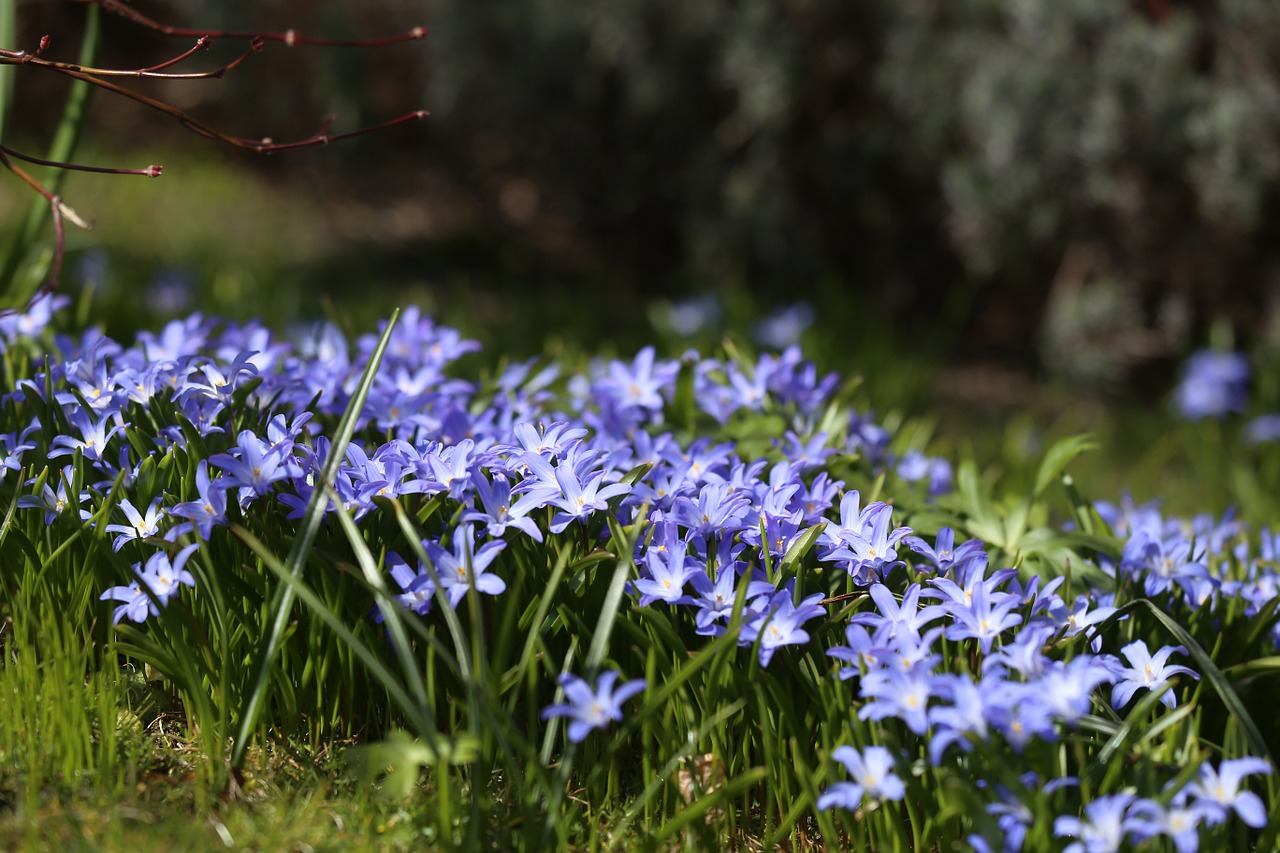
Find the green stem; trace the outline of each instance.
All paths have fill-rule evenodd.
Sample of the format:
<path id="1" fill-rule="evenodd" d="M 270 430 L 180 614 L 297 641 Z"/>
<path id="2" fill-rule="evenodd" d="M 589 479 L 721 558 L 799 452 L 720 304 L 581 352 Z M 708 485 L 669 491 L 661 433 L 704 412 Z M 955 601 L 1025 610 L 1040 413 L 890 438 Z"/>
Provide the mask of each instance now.
<path id="1" fill-rule="evenodd" d="M 31 290 L 45 277 L 45 269 L 26 277 L 23 286 L 16 279 L 20 267 L 48 221 L 50 206 L 43 198 L 34 199 L 22 227 L 14 232 L 6 246 L 0 266 L 0 289 L 4 289 L 5 301 L 9 306 L 25 304 L 32 295 Z M 72 159 L 85 127 L 94 86 L 83 80 L 77 80 L 72 86 L 59 126 L 45 159 L 65 163 Z M 78 60 L 81 66 L 92 66 L 96 58 L 99 41 L 99 7 L 90 3 L 87 12 L 85 29 Z M 67 174 L 66 170 L 53 169 L 43 183 L 54 195 L 58 194 Z M 0 78 L 0 121 L 8 100 L 5 85 L 12 87 L 12 77 Z M 4 8 L 13 6 L 13 0 L 0 0 L 0 45 L 7 45 L 4 30 Z M 15 67 L 9 66 L 0 69 L 11 73 Z"/>
<path id="2" fill-rule="evenodd" d="M 0 0 L 0 47 L 16 48 L 16 0 Z M 11 65 L 0 66 L 0 140 L 4 139 L 4 133 L 13 91 L 16 67 Z"/>

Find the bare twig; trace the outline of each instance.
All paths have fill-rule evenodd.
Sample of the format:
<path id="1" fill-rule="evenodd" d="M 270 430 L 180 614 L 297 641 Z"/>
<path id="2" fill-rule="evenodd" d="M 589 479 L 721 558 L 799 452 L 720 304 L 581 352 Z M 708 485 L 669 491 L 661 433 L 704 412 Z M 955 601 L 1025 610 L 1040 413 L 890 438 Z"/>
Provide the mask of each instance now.
<path id="1" fill-rule="evenodd" d="M 370 39 L 333 39 L 302 36 L 292 29 L 277 33 L 259 33 L 206 30 L 183 28 L 162 24 L 138 12 L 118 0 L 80 0 L 80 2 L 95 3 L 105 10 L 120 15 L 141 26 L 163 35 L 175 37 L 201 37 L 213 39 L 260 39 L 282 43 L 288 46 L 307 45 L 334 47 L 381 47 L 424 38 L 427 34 L 426 27 L 419 26 L 399 35 Z"/>
<path id="2" fill-rule="evenodd" d="M 81 0 L 123 17 L 137 25 L 164 36 L 196 38 L 194 46 L 158 64 L 132 69 L 110 69 L 45 59 L 42 55 L 51 42 L 49 35 L 43 36 L 34 51 L 0 48 L 0 65 L 38 68 L 88 84 L 168 115 L 196 134 L 240 149 L 262 153 L 324 145 L 427 117 L 427 110 L 417 110 L 376 124 L 336 134 L 328 132 L 333 116 L 324 117 L 317 132 L 300 140 L 276 142 L 269 137 L 257 139 L 234 136 L 201 121 L 174 105 L 108 80 L 119 77 L 195 80 L 221 77 L 264 48 L 266 42 L 331 47 L 381 47 L 424 38 L 427 30 L 419 26 L 399 35 L 370 39 L 331 39 L 302 36 L 292 29 L 278 34 L 190 29 L 161 24 L 117 0 Z M 89 166 L 38 158 L 0 144 L 0 165 L 29 185 L 50 205 L 56 244 L 49 274 L 39 293 L 47 293 L 56 285 L 65 247 L 64 220 L 85 228 L 91 227 L 54 193 L 15 163 L 15 159 L 47 167 L 99 173 L 159 176 L 163 168 L 155 164 L 139 170 Z M 167 71 L 206 50 L 216 39 L 249 41 L 244 51 L 226 64 L 208 71 L 178 73 Z"/>
<path id="3" fill-rule="evenodd" d="M 92 226 L 82 219 L 54 193 L 49 190 L 30 174 L 13 162 L 9 155 L 10 150 L 0 145 L 0 164 L 29 185 L 47 201 L 50 207 L 55 237 L 54 253 L 46 279 L 34 298 L 53 291 L 56 287 L 61 268 L 65 246 L 64 216 L 75 224 L 87 230 Z"/>
<path id="4" fill-rule="evenodd" d="M 239 56 L 220 67 L 209 71 L 182 73 L 161 73 L 157 69 L 171 67 L 207 48 L 210 40 L 203 38 L 198 40 L 195 46 L 179 55 L 149 68 L 131 69 L 112 69 L 93 67 L 72 63 L 41 59 L 37 53 L 0 50 L 0 65 L 28 65 L 58 72 L 75 72 L 96 77 L 127 77 L 161 79 L 199 79 L 220 78 L 243 62 L 251 55 L 262 50 L 264 43 L 261 39 L 251 40 L 250 46 Z M 42 39 L 42 45 L 47 41 L 48 35 Z"/>
<path id="5" fill-rule="evenodd" d="M 95 173 L 130 175 L 136 175 L 150 177 L 159 177 L 162 173 L 164 166 L 153 164 L 141 169 L 134 169 L 90 166 L 65 162 L 48 160 L 23 153 L 4 145 L 0 144 L 0 151 L 9 156 L 38 165 L 54 168 Z"/>

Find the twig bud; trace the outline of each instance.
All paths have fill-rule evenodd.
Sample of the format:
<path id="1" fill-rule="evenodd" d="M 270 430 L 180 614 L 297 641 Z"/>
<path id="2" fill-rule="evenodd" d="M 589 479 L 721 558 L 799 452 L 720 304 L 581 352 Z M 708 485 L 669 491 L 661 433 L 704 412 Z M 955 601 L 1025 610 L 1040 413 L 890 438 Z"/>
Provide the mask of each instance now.
<path id="1" fill-rule="evenodd" d="M 85 220 L 68 205 L 59 198 L 55 196 L 54 201 L 63 218 L 85 230 L 92 230 L 94 225 L 90 222 Z"/>

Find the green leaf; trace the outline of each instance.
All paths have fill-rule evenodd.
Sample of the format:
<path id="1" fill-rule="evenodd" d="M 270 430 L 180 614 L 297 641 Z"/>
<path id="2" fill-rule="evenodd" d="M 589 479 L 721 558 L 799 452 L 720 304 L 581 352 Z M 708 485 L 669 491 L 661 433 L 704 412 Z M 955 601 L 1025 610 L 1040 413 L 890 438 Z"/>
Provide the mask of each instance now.
<path id="1" fill-rule="evenodd" d="M 1280 596 L 1270 598 L 1249 621 L 1244 640 L 1244 645 L 1247 650 L 1251 650 L 1264 634 L 1272 630 L 1280 616 Z"/>
<path id="2" fill-rule="evenodd" d="M 1204 649 L 1186 629 L 1148 599 L 1138 599 L 1129 606 L 1144 605 L 1156 618 L 1188 651 L 1200 670 L 1202 678 L 1210 684 L 1218 694 L 1230 714 L 1234 717 L 1246 736 L 1253 755 L 1264 759 L 1274 765 L 1274 761 L 1266 742 L 1245 706 L 1227 678 Z"/>
<path id="3" fill-rule="evenodd" d="M 972 460 L 966 460 L 959 465 L 956 481 L 962 507 L 968 518 L 966 526 L 970 534 L 990 544 L 998 545 L 1002 543 L 1005 533 L 1004 527 L 994 506 L 990 501 L 980 483 L 976 466 Z"/>
<path id="4" fill-rule="evenodd" d="M 1234 665 L 1223 670 L 1223 674 L 1231 679 L 1234 683 L 1238 684 L 1245 680 L 1273 674 L 1280 673 L 1280 656 L 1268 656 Z"/>
<path id="5" fill-rule="evenodd" d="M 655 463 L 649 462 L 645 462 L 635 467 L 629 471 L 621 478 L 621 482 L 627 485 L 634 485 L 644 479 L 653 468 Z"/>
<path id="6" fill-rule="evenodd" d="M 1060 479 L 1067 494 L 1079 531 L 1087 535 L 1092 535 L 1098 532 L 1099 525 L 1106 530 L 1106 525 L 1098 516 L 1096 510 L 1092 504 L 1084 499 L 1075 485 L 1074 480 L 1070 475 L 1064 473 Z"/>
<path id="7" fill-rule="evenodd" d="M 672 401 L 668 407 L 669 419 L 677 426 L 685 430 L 691 431 L 695 428 L 697 411 L 694 389 L 694 377 L 697 360 L 685 358 L 681 360 Z"/>
<path id="8" fill-rule="evenodd" d="M 139 511 L 145 512 L 158 491 L 157 476 L 157 465 L 154 455 L 145 456 L 138 468 L 138 472 L 135 478 L 134 489 Z"/>
<path id="9" fill-rule="evenodd" d="M 657 793 L 663 789 L 671 776 L 687 758 L 693 755 L 708 734 L 718 729 L 730 718 L 737 714 L 747 704 L 746 700 L 740 699 L 720 709 L 704 721 L 685 741 L 682 747 L 673 754 L 639 795 L 630 804 L 626 812 L 613 830 L 611 840 L 606 850 L 615 849 L 627 839 L 626 831 Z M 646 693 L 646 707 L 653 701 Z"/>
<path id="10" fill-rule="evenodd" d="M 1059 476 L 1068 464 L 1076 457 L 1085 452 L 1097 449 L 1098 446 L 1088 434 L 1068 437 L 1057 442 L 1049 449 L 1041 463 L 1030 498 L 1033 500 L 1042 494 L 1052 481 Z"/>
<path id="11" fill-rule="evenodd" d="M 387 690 L 392 699 L 411 720 L 418 712 L 418 705 L 405 690 L 401 682 L 378 656 L 363 642 L 336 616 L 332 613 L 323 600 L 293 572 L 276 558 L 264 544 L 243 527 L 234 524 L 231 529 L 262 561 L 263 565 L 280 580 L 283 585 L 329 627 Z M 269 667 L 258 672 L 269 678 L 273 669 Z M 252 726 L 246 726 L 242 720 L 241 731 L 252 731 Z M 238 736 L 235 747 L 240 748 L 241 741 Z"/>
<path id="12" fill-rule="evenodd" d="M 1003 540 L 1005 550 L 1012 552 L 1020 550 L 1023 537 L 1026 532 L 1031 507 L 1029 502 L 1016 504 L 1005 519 Z"/>
<path id="13" fill-rule="evenodd" d="M 397 730 L 389 733 L 382 741 L 348 749 L 344 755 L 355 776 L 366 785 L 379 784 L 381 793 L 388 798 L 401 799 L 408 797 L 417 783 L 422 769 L 443 764 L 470 764 L 479 757 L 479 738 L 464 732 L 448 736 L 438 735 L 432 738 L 414 738 L 405 732 Z"/>
<path id="14" fill-rule="evenodd" d="M 798 536 L 784 555 L 779 568 L 780 577 L 785 578 L 794 574 L 798 565 L 814 546 L 817 540 L 827 525 L 825 521 L 814 525 Z M 797 590 L 797 595 L 801 591 Z"/>
<path id="15" fill-rule="evenodd" d="M 1120 750 L 1125 748 L 1139 726 L 1156 707 L 1165 693 L 1172 689 L 1172 684 L 1166 682 L 1162 688 L 1157 690 L 1148 690 L 1125 718 L 1116 732 L 1102 747 L 1095 760 L 1094 765 L 1100 771 L 1107 767 Z M 1106 774 L 1109 780 L 1113 774 L 1114 770 Z"/>

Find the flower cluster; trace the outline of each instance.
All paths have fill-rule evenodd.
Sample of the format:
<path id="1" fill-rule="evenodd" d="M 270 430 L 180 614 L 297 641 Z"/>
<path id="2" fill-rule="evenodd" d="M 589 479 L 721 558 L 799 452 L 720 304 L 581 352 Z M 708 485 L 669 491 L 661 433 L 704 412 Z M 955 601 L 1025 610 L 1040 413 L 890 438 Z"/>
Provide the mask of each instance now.
<path id="1" fill-rule="evenodd" d="M 1200 827 L 1221 824 L 1234 811 L 1249 827 L 1260 828 L 1266 825 L 1266 811 L 1260 798 L 1252 792 L 1239 790 L 1243 777 L 1252 774 L 1269 774 L 1274 771 L 1270 765 L 1256 758 L 1243 758 L 1223 762 L 1218 769 L 1207 763 L 1202 765 L 1197 779 L 1176 793 L 1168 805 L 1127 792 L 1099 797 L 1085 806 L 1084 816 L 1066 815 L 1056 818 L 1053 828 L 1055 836 L 1076 839 L 1065 848 L 1064 853 L 1083 853 L 1118 850 L 1127 842 L 1138 843 L 1162 836 L 1169 838 L 1179 853 L 1188 853 L 1199 849 Z"/>
<path id="2" fill-rule="evenodd" d="M 1118 713 L 1152 692 L 1171 710 L 1198 673 L 1180 663 L 1189 650 L 1136 638 L 1104 648 L 1104 633 L 1120 620 L 1118 594 L 1150 596 L 1202 614 L 1241 600 L 1247 616 L 1262 612 L 1280 590 L 1276 537 L 1261 530 L 1256 554 L 1233 519 L 1165 520 L 1154 507 L 1098 505 L 1098 515 L 1125 539 L 1117 558 L 1095 560 L 1105 588 L 1074 587 L 1000 566 L 987 544 L 933 523 L 918 536 L 895 503 L 868 498 L 845 482 L 855 470 L 910 491 L 922 507 L 951 488 L 951 466 L 900 446 L 868 416 L 834 404 L 838 377 L 820 374 L 795 346 L 754 359 L 659 358 L 652 348 L 563 377 L 558 364 L 514 363 L 481 383 L 454 378 L 450 365 L 478 345 L 410 309 L 396 325 L 356 425 L 357 437 L 337 461 L 326 427 L 347 408 L 378 339 L 365 335 L 352 346 L 330 325 L 299 329 L 283 340 L 257 323 L 223 326 L 196 314 L 125 346 L 95 332 L 56 341 L 45 371 L 21 380 L 0 407 L 35 419 L 0 437 L 0 485 L 18 489 L 17 506 L 41 512 L 47 525 L 98 525 L 133 573 L 101 596 L 117 603 L 112 620 L 144 621 L 196 582 L 185 566 L 235 521 L 300 519 L 315 500 L 374 531 L 391 501 L 443 510 L 431 532 L 383 552 L 382 563 L 405 610 L 433 619 L 436 603 L 457 609 L 469 595 L 511 596 L 518 554 L 562 544 L 610 545 L 610 522 L 643 532 L 631 553 L 630 607 L 663 610 L 688 639 L 730 635 L 762 667 L 830 661 L 830 683 L 852 695 L 851 719 L 916 735 L 934 768 L 990 747 L 1017 756 L 1076 731 L 1099 708 Z M 1095 850 L 1092 838 L 1144 838 L 1163 833 L 1186 850 L 1186 828 L 1223 821 L 1230 810 L 1251 826 L 1266 818 L 1257 797 L 1239 789 L 1241 776 L 1270 769 L 1244 758 L 1224 762 L 1163 801 L 1099 797 L 1056 823 L 1055 831 Z M 843 746 L 831 753 L 855 781 L 833 783 L 818 797 L 819 808 L 853 809 L 903 798 L 906 755 L 892 746 Z M 622 717 L 622 703 L 645 688 L 607 671 L 594 686 L 570 674 L 560 680 L 567 702 L 546 708 L 542 717 L 566 717 L 571 742 Z M 783 436 L 758 454 L 720 436 L 762 414 L 781 420 Z M 1028 813 L 1021 792 L 991 785 L 992 813 L 1010 827 Z M 0 327 L 5 347 L 27 346 L 48 320 L 41 302 L 30 319 Z M 673 425 L 697 419 L 726 429 L 699 436 Z M 320 494 L 327 468 L 337 468 L 331 491 Z"/>

